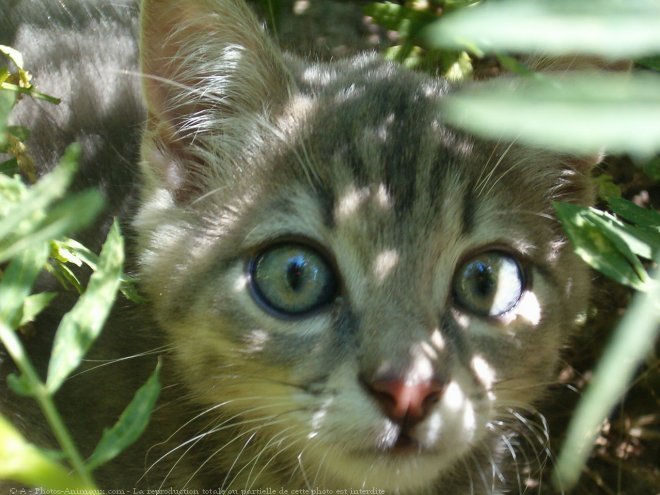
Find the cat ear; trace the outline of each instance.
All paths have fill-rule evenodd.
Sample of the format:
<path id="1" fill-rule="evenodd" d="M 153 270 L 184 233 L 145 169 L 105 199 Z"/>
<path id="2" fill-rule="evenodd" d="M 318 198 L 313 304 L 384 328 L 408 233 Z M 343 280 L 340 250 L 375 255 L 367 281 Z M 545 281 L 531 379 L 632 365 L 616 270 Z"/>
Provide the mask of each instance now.
<path id="1" fill-rule="evenodd" d="M 284 105 L 292 91 L 293 83 L 280 51 L 274 46 L 252 13 L 242 1 L 226 0 L 143 0 L 141 14 L 141 67 L 143 75 L 143 88 L 148 114 L 143 150 L 145 173 L 181 198 L 188 197 L 194 188 L 199 188 L 199 176 L 205 173 L 199 168 L 208 166 L 204 140 L 205 136 L 221 136 L 221 151 L 226 154 L 225 144 L 229 143 L 240 149 L 245 122 L 265 115 L 266 119 Z"/>

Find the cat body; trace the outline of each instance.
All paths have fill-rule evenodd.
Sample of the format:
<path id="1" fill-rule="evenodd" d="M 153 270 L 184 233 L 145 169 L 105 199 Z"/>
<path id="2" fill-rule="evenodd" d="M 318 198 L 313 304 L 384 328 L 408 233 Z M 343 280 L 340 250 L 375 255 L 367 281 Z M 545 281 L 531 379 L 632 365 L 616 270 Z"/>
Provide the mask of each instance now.
<path id="1" fill-rule="evenodd" d="M 588 163 L 507 143 L 482 142 L 443 124 L 440 103 L 451 88 L 446 82 L 406 70 L 369 53 L 333 63 L 308 63 L 278 50 L 243 2 L 225 0 L 143 1 L 140 28 L 133 2 L 59 2 L 37 15 L 35 2 L 2 2 L 2 9 L 13 13 L 0 23 L 1 33 L 23 51 L 41 89 L 65 98 L 59 109 L 26 100 L 17 108 L 16 119 L 34 130 L 31 148 L 39 163 L 52 164 L 69 141 L 81 140 L 85 152 L 81 185 L 96 184 L 109 196 L 109 216 L 122 215 L 129 240 L 129 268 L 137 272 L 147 303 L 138 306 L 120 300 L 83 373 L 70 378 L 59 398 L 65 417 L 86 454 L 155 366 L 157 355 L 163 360 L 163 393 L 145 437 L 97 475 L 103 488 L 276 489 L 376 489 L 398 494 L 493 493 L 524 489 L 525 470 L 546 447 L 533 407 L 553 378 L 559 353 L 586 304 L 589 277 L 571 251 L 552 208 L 552 201 L 590 202 Z M 2 381 L 1 411 L 40 440 L 50 441 L 35 406 L 7 392 Z M 37 336 L 25 340 L 32 356 L 45 367 L 57 314 L 47 314 L 38 323 Z M 107 220 L 85 235 L 98 243 Z M 3 375 L 12 367 L 0 350 Z M 139 28 L 141 52 L 138 60 L 135 34 Z"/>

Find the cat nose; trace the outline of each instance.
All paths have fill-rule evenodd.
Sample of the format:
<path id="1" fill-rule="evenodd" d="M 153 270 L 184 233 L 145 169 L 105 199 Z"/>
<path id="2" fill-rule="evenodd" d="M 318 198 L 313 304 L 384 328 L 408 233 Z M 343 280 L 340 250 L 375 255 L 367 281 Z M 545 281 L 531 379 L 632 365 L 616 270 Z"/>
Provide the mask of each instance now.
<path id="1" fill-rule="evenodd" d="M 414 383 L 409 383 L 400 379 L 385 378 L 376 380 L 366 384 L 367 389 L 377 401 L 385 414 L 394 422 L 413 424 L 423 420 L 434 406 L 441 398 L 445 387 L 439 380 L 433 379 L 424 380 Z"/>

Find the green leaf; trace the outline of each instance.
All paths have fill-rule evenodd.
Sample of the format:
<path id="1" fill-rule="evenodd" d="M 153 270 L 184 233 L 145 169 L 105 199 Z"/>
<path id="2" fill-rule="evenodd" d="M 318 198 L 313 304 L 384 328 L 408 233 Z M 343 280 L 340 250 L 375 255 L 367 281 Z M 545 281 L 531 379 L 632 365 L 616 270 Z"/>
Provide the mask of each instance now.
<path id="1" fill-rule="evenodd" d="M 14 157 L 8 160 L 0 163 L 0 174 L 12 175 L 18 174 L 20 170 L 18 162 Z"/>
<path id="2" fill-rule="evenodd" d="M 74 272 L 66 265 L 56 260 L 51 260 L 46 266 L 46 270 L 52 275 L 53 275 L 62 287 L 66 290 L 74 289 L 79 294 L 83 294 L 84 287 Z"/>
<path id="3" fill-rule="evenodd" d="M 631 262 L 641 274 L 641 278 L 645 279 L 645 273 L 641 264 L 638 264 L 635 255 L 647 259 L 652 259 L 654 256 L 654 251 L 660 248 L 660 234 L 651 230 L 647 230 L 633 225 L 625 224 L 611 214 L 590 207 L 589 212 L 589 220 L 596 225 L 600 227 L 603 234 L 609 238 L 615 245 L 619 246 L 619 250 L 625 254 L 630 253 Z M 625 244 L 625 248 L 620 248 L 619 243 Z"/>
<path id="4" fill-rule="evenodd" d="M 527 77 L 535 77 L 537 74 L 525 64 L 514 57 L 504 54 L 495 54 L 502 67 L 514 74 Z"/>
<path id="5" fill-rule="evenodd" d="M 614 332 L 612 338 L 594 373 L 592 380 L 584 394 L 570 423 L 567 436 L 556 464 L 555 478 L 565 490 L 569 489 L 577 482 L 603 422 L 612 409 L 625 393 L 639 365 L 651 351 L 660 331 L 660 269 L 657 269 L 649 286 L 649 291 L 636 294 L 630 306 Z M 660 264 L 660 258 L 656 258 L 655 262 Z"/>
<path id="6" fill-rule="evenodd" d="M 575 249 L 575 253 L 591 266 L 602 273 L 620 283 L 641 290 L 647 290 L 647 277 L 643 267 L 628 245 L 610 225 L 591 209 L 581 207 L 566 203 L 554 203 L 554 207 L 561 222 Z"/>
<path id="7" fill-rule="evenodd" d="M 658 71 L 660 71 L 660 56 L 655 56 L 653 57 L 649 57 L 637 60 L 636 62 L 641 65 L 648 68 Z"/>
<path id="8" fill-rule="evenodd" d="M 160 392 L 160 384 L 159 379 L 160 361 L 155 370 L 147 381 L 136 393 L 132 400 L 113 427 L 105 430 L 101 439 L 95 450 L 88 460 L 87 465 L 91 471 L 114 458 L 139 438 L 147 426 L 154 406 Z"/>
<path id="9" fill-rule="evenodd" d="M 616 197 L 607 198 L 609 207 L 618 215 L 632 223 L 635 224 L 652 229 L 657 232 L 660 232 L 660 213 L 654 210 L 643 208 L 631 202 L 621 198 Z"/>
<path id="10" fill-rule="evenodd" d="M 69 469 L 61 465 L 26 440 L 4 417 L 0 416 L 0 479 L 9 479 L 28 486 L 56 490 L 80 490 L 81 494 L 84 490 L 93 493 L 93 488 L 84 483 L 80 478 L 69 473 Z"/>
<path id="11" fill-rule="evenodd" d="M 0 223 L 2 222 L 4 217 L 11 211 L 15 204 L 23 199 L 27 194 L 28 190 L 20 177 L 15 175 L 9 176 L 0 174 Z"/>
<path id="12" fill-rule="evenodd" d="M 576 73 L 560 77 L 501 79 L 474 85 L 445 98 L 442 108 L 443 118 L 450 123 L 474 133 L 491 138 L 518 141 L 524 144 L 578 154 L 595 154 L 603 151 L 627 153 L 647 158 L 660 149 L 660 76 L 652 74 L 608 74 Z"/>
<path id="13" fill-rule="evenodd" d="M 0 66 L 0 85 L 6 81 L 11 75 L 11 74 L 7 68 L 3 67 Z"/>
<path id="14" fill-rule="evenodd" d="M 63 262 L 71 263 L 79 267 L 84 263 L 93 270 L 95 270 L 98 262 L 98 256 L 79 242 L 72 239 L 65 239 L 61 240 L 56 240 L 51 242 L 51 257 Z"/>
<path id="15" fill-rule="evenodd" d="M 35 186 L 31 188 L 21 204 L 15 205 L 0 222 L 0 240 L 4 241 L 9 236 L 17 231 L 21 223 L 41 212 L 52 203 L 64 195 L 72 180 L 78 168 L 78 161 L 80 154 L 80 149 L 78 145 L 73 145 L 68 148 L 58 166 L 51 172 L 43 177 Z"/>
<path id="16" fill-rule="evenodd" d="M 0 91 L 0 151 L 4 151 L 7 144 L 7 121 L 15 101 L 15 95 L 11 93 Z"/>
<path id="17" fill-rule="evenodd" d="M 120 290 L 123 296 L 128 300 L 134 303 L 138 304 L 142 304 L 146 302 L 146 300 L 139 292 L 136 287 L 137 283 L 137 279 L 126 275 L 123 275 L 121 283 Z"/>
<path id="18" fill-rule="evenodd" d="M 91 277 L 86 291 L 79 299 L 73 309 L 66 314 L 58 327 L 53 346 L 53 350 L 49 364 L 48 375 L 46 385 L 49 392 L 54 393 L 61 385 L 66 378 L 80 363 L 82 358 L 99 334 L 114 302 L 121 278 L 124 257 L 123 250 L 123 241 L 116 221 L 111 228 L 99 258 L 99 263 L 96 271 Z"/>
<path id="19" fill-rule="evenodd" d="M 39 314 L 44 310 L 57 295 L 55 292 L 44 292 L 43 293 L 35 294 L 28 296 L 25 300 L 23 305 L 22 316 L 19 326 L 22 326 L 33 321 L 36 317 Z"/>
<path id="20" fill-rule="evenodd" d="M 8 375 L 7 379 L 7 383 L 10 389 L 15 393 L 21 396 L 28 397 L 34 396 L 35 392 L 35 387 L 25 375 L 17 375 L 12 373 Z"/>
<path id="21" fill-rule="evenodd" d="M 542 1 L 518 0 L 503 0 L 495 2 L 486 2 L 472 8 L 461 9 L 429 26 L 422 35 L 427 45 L 436 48 L 464 49 L 474 46 L 485 52 L 511 52 L 558 55 L 578 53 L 613 58 L 634 58 L 657 54 L 660 50 L 660 3 L 656 0 L 593 0 L 587 1 L 563 0 Z"/>
<path id="22" fill-rule="evenodd" d="M 34 243 L 45 242 L 77 230 L 89 224 L 103 207 L 103 198 L 97 190 L 89 190 L 70 197 L 60 203 L 41 218 L 32 221 L 24 231 L 7 239 L 0 241 L 0 262 L 13 256 Z M 4 226 L 5 218 L 0 222 L 0 226 Z M 30 209 L 27 204 L 24 209 Z"/>
<path id="23" fill-rule="evenodd" d="M 393 3 L 387 2 L 374 2 L 366 5 L 363 9 L 365 13 L 373 18 L 375 22 L 392 31 L 396 31 L 404 38 L 413 38 L 422 29 L 437 19 L 437 16 L 427 11 L 414 9 Z"/>
<path id="24" fill-rule="evenodd" d="M 32 289 L 35 280 L 46 262 L 48 250 L 45 244 L 36 244 L 26 249 L 13 259 L 5 271 L 0 284 L 0 322 L 4 322 L 10 328 L 16 329 L 23 318 L 22 314 L 25 302 Z"/>
<path id="25" fill-rule="evenodd" d="M 656 182 L 660 182 L 660 157 L 656 157 L 642 164 L 642 169 L 646 175 L 647 175 Z"/>
<path id="26" fill-rule="evenodd" d="M 5 45 L 0 45 L 0 53 L 6 57 L 13 62 L 17 69 L 24 69 L 24 64 L 22 54 L 17 50 Z"/>
<path id="27" fill-rule="evenodd" d="M 621 196 L 621 189 L 619 185 L 615 183 L 611 175 L 605 173 L 596 177 L 592 181 L 596 186 L 598 193 L 598 197 L 604 199 Z"/>
<path id="28" fill-rule="evenodd" d="M 98 261 L 98 256 L 79 242 L 72 239 L 64 239 L 51 242 L 51 257 L 55 258 L 59 261 L 72 263 L 79 267 L 83 263 L 95 271 Z M 121 278 L 120 291 L 125 298 L 133 302 L 140 304 L 146 300 L 139 293 L 136 288 L 137 280 L 125 274 Z M 56 276 L 61 276 L 56 271 L 60 269 L 66 273 L 66 282 L 71 284 L 76 288 L 81 286 L 74 274 L 63 265 L 60 264 L 53 267 Z"/>
<path id="29" fill-rule="evenodd" d="M 21 141 L 25 141 L 29 138 L 30 134 L 29 130 L 24 127 L 20 126 L 7 126 L 7 130 L 10 134 L 16 138 Z"/>

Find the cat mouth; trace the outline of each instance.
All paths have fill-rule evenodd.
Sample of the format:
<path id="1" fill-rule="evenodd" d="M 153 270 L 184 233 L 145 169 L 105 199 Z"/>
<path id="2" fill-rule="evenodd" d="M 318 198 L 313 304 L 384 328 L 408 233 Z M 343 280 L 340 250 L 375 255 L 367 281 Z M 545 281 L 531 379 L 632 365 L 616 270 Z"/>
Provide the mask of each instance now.
<path id="1" fill-rule="evenodd" d="M 417 456 L 433 455 L 438 452 L 425 445 L 410 434 L 406 432 L 401 432 L 396 437 L 383 442 L 374 447 L 362 451 L 362 453 L 367 453 L 381 457 L 386 456 L 396 458 L 403 458 Z"/>
<path id="2" fill-rule="evenodd" d="M 384 452 L 394 456 L 399 456 L 418 455 L 424 453 L 428 453 L 428 449 L 423 446 L 420 442 L 407 433 L 401 433 L 396 440 L 394 444 L 383 449 Z"/>

